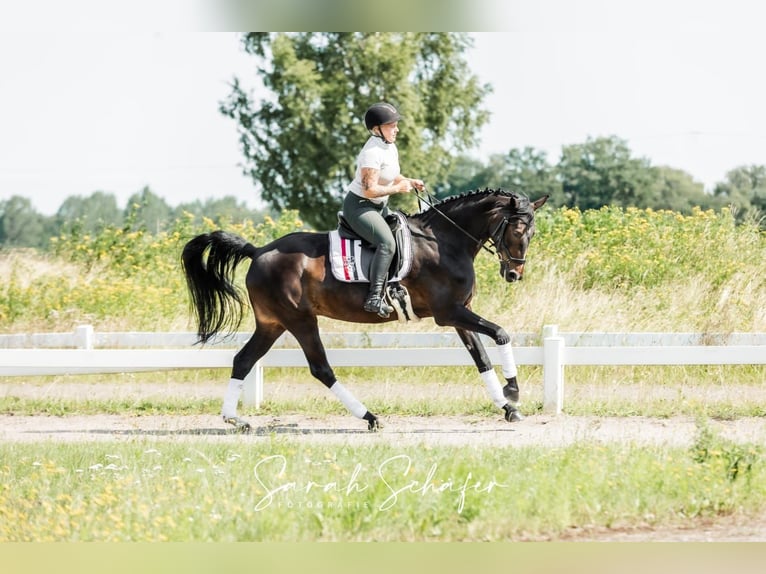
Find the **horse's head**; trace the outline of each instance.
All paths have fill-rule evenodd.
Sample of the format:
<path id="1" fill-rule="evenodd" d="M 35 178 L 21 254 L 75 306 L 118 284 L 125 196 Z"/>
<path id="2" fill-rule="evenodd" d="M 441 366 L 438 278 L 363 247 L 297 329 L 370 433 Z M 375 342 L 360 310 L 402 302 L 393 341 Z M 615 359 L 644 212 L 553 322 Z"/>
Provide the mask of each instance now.
<path id="1" fill-rule="evenodd" d="M 500 274 L 508 283 L 523 279 L 527 248 L 535 232 L 534 212 L 548 200 L 547 195 L 533 202 L 514 194 L 509 197 L 509 203 L 500 212 L 490 231 L 490 239 L 494 243 L 500 262 Z"/>

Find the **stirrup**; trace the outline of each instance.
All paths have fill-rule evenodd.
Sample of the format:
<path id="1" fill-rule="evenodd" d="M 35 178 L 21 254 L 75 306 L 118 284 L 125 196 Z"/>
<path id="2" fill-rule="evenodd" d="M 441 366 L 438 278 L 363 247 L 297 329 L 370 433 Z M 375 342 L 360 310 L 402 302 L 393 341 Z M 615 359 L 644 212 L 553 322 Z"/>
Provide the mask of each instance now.
<path id="1" fill-rule="evenodd" d="M 388 305 L 384 299 L 379 295 L 374 295 L 369 297 L 368 297 L 364 304 L 363 309 L 368 312 L 377 313 L 382 318 L 388 318 L 394 310 L 394 308 Z"/>

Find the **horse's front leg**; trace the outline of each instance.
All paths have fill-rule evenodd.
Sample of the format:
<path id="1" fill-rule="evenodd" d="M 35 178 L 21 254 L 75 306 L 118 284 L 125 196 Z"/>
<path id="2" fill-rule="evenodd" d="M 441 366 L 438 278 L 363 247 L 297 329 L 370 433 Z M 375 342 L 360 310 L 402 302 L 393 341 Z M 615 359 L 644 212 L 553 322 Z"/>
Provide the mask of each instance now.
<path id="1" fill-rule="evenodd" d="M 503 328 L 477 315 L 467 307 L 458 307 L 453 310 L 451 322 L 438 324 L 450 324 L 455 327 L 459 335 L 461 330 L 476 334 L 484 334 L 492 338 L 496 344 L 500 355 L 502 371 L 507 384 L 503 388 L 503 395 L 512 402 L 517 403 L 519 399 L 519 388 L 517 378 L 517 369 L 509 336 Z M 482 363 L 471 353 L 481 373 L 491 367 L 488 358 L 484 358 Z M 480 340 L 476 337 L 479 346 L 483 351 L 483 346 Z M 467 345 L 461 335 L 461 340 Z"/>
<path id="2" fill-rule="evenodd" d="M 482 377 L 495 404 L 504 410 L 506 420 L 511 421 L 523 420 L 521 414 L 513 403 L 518 403 L 519 397 L 519 388 L 517 378 L 517 370 L 509 337 L 507 333 L 502 327 L 484 319 L 466 307 L 457 307 L 452 310 L 449 317 L 435 317 L 438 324 L 454 326 L 459 336 L 472 357 Z M 500 354 L 502 371 L 507 383 L 502 388 L 478 334 L 484 334 L 494 339 Z"/>
<path id="3" fill-rule="evenodd" d="M 516 397 L 518 397 L 518 387 L 515 374 L 510 380 L 506 376 L 507 383 L 505 388 L 502 387 L 495 370 L 477 333 L 463 329 L 456 328 L 458 335 L 473 359 L 486 386 L 493 403 L 504 411 L 506 420 L 510 422 L 516 422 L 524 419 L 516 406 L 508 400 L 517 401 L 509 398 L 507 389 L 512 385 L 515 389 Z M 504 375 L 507 369 L 506 359 L 503 359 L 503 366 Z"/>

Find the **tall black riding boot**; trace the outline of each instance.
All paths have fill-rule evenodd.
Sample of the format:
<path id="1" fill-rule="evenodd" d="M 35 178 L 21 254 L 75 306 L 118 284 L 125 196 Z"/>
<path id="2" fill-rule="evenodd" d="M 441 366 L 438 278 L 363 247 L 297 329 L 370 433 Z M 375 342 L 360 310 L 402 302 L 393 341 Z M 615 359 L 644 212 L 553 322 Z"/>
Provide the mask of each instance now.
<path id="1" fill-rule="evenodd" d="M 366 311 L 376 313 L 383 318 L 388 318 L 390 314 L 394 309 L 385 300 L 383 296 L 383 291 L 388 271 L 393 255 L 385 246 L 380 246 L 376 251 L 373 257 L 370 268 L 370 290 L 364 304 L 363 309 Z"/>

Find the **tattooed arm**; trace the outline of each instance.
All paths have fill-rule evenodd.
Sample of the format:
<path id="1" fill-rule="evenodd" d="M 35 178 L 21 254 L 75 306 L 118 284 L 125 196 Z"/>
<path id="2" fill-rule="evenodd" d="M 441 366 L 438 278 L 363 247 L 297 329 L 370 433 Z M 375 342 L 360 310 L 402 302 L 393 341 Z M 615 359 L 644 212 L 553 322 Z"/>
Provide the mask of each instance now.
<path id="1" fill-rule="evenodd" d="M 379 170 L 372 168 L 361 168 L 361 179 L 362 187 L 365 197 L 370 198 L 382 197 L 399 193 L 408 193 L 413 187 L 417 189 L 422 189 L 424 184 L 421 180 L 408 178 L 398 175 L 390 185 L 383 185 L 379 183 Z"/>

